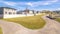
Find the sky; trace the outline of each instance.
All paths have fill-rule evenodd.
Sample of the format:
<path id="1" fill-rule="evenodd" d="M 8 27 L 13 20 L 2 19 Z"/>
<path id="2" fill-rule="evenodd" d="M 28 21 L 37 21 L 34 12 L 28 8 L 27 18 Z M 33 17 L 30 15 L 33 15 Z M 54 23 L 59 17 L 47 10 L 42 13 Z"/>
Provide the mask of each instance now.
<path id="1" fill-rule="evenodd" d="M 40 10 L 38 11 L 43 10 L 60 10 L 60 0 L 0 0 L 0 7 L 9 7 L 14 8 L 18 10 L 25 10 L 27 8 L 31 10 Z"/>

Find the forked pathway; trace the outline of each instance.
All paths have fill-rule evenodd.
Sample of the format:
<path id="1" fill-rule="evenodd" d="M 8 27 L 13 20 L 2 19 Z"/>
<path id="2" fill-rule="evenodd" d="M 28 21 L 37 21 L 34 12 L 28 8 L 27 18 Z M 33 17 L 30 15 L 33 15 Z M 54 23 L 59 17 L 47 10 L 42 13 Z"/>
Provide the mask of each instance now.
<path id="1" fill-rule="evenodd" d="M 2 28 L 3 32 L 3 34 L 60 34 L 60 23 L 57 22 L 48 18 L 44 16 L 45 17 L 41 17 L 46 21 L 46 24 L 43 28 L 35 30 L 28 29 L 18 24 L 12 22 L 8 22 L 6 21 L 0 20 L 0 24 Z"/>

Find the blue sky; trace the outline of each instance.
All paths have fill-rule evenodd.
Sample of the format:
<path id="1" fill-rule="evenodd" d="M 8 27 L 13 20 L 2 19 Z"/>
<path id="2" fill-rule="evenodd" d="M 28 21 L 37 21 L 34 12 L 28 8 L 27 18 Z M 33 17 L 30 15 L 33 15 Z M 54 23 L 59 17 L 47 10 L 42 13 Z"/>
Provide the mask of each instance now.
<path id="1" fill-rule="evenodd" d="M 26 9 L 27 6 L 29 8 L 27 9 L 34 10 L 60 10 L 60 0 L 0 0 L 0 7 L 9 7 L 16 8 L 18 10 L 22 10 Z"/>

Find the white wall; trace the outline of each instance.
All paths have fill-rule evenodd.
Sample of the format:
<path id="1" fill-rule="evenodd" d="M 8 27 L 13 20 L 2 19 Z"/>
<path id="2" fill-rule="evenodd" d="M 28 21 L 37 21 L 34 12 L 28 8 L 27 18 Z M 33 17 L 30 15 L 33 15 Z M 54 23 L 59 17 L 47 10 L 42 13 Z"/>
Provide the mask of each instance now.
<path id="1" fill-rule="evenodd" d="M 3 19 L 4 18 L 10 18 L 21 17 L 32 16 L 34 16 L 34 14 L 26 14 L 28 15 L 21 14 L 18 14 L 14 15 L 4 15 Z"/>
<path id="2" fill-rule="evenodd" d="M 4 18 L 10 18 L 21 17 L 26 16 L 24 15 L 4 15 L 3 19 Z"/>
<path id="3" fill-rule="evenodd" d="M 30 14 L 33 14 L 33 11 L 29 11 Z"/>
<path id="4" fill-rule="evenodd" d="M 26 14 L 28 15 L 22 14 L 16 14 L 14 15 L 4 15 L 3 18 L 11 18 L 22 17 L 30 16 L 34 16 L 34 14 Z M 42 15 L 40 14 L 35 14 L 38 15 Z"/>

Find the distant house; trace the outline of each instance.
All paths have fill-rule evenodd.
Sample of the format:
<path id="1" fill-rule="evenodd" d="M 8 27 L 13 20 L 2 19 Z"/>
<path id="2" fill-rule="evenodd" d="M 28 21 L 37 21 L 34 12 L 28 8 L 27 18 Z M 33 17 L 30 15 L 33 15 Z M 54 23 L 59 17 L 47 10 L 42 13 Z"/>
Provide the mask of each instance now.
<path id="1" fill-rule="evenodd" d="M 8 7 L 0 7 L 0 18 L 8 18 L 8 16 L 15 15 L 16 13 L 16 9 Z"/>
<path id="2" fill-rule="evenodd" d="M 23 11 L 17 11 L 17 14 L 23 14 Z"/>
<path id="3" fill-rule="evenodd" d="M 34 14 L 35 11 L 33 10 L 29 10 L 30 15 L 31 14 Z"/>
<path id="4" fill-rule="evenodd" d="M 30 10 L 26 8 L 24 11 L 26 14 L 33 14 L 34 12 L 34 10 Z"/>
<path id="5" fill-rule="evenodd" d="M 40 11 L 36 11 L 37 14 L 41 12 Z"/>
<path id="6" fill-rule="evenodd" d="M 26 8 L 26 9 L 22 11 L 18 11 L 17 14 L 34 14 L 34 10 L 30 10 Z"/>

